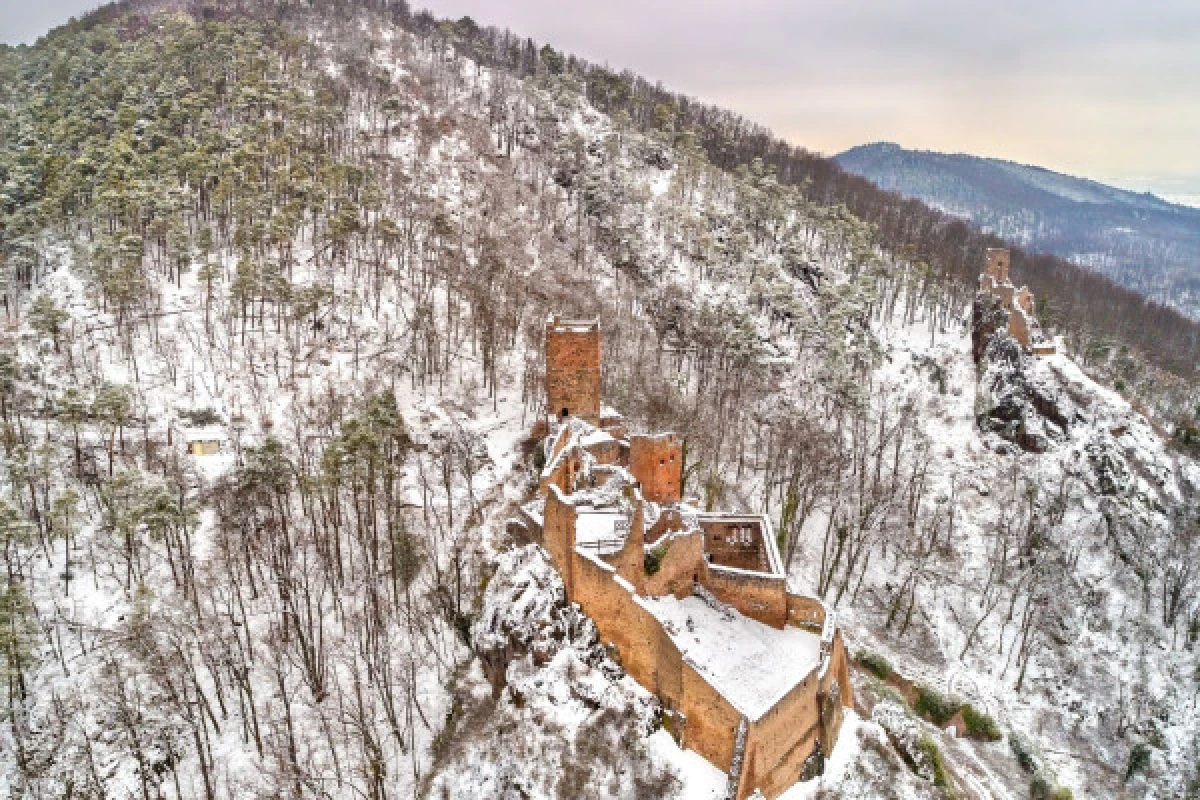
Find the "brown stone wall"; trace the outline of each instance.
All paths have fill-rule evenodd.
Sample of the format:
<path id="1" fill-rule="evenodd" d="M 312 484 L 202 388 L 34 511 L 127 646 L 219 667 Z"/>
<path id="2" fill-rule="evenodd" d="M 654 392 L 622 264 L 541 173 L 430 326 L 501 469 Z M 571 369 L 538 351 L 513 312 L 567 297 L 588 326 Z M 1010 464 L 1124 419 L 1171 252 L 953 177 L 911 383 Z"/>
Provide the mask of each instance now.
<path id="1" fill-rule="evenodd" d="M 604 465 L 619 465 L 625 460 L 622 451 L 622 443 L 614 438 L 599 442 L 587 444 L 584 449 L 596 459 L 597 463 Z"/>
<path id="2" fill-rule="evenodd" d="M 650 544 L 656 542 L 664 535 L 671 532 L 684 530 L 684 524 L 682 514 L 676 509 L 664 508 L 653 525 L 646 532 L 646 543 Z"/>
<path id="3" fill-rule="evenodd" d="M 578 476 L 582 470 L 582 459 L 577 448 L 573 447 L 566 452 L 561 454 L 548 467 L 543 473 L 539 480 L 539 492 L 545 496 L 550 485 L 556 486 L 565 494 L 572 494 L 575 490 Z"/>
<path id="4" fill-rule="evenodd" d="M 710 564 L 704 585 L 720 600 L 732 606 L 744 615 L 777 628 L 783 628 L 787 621 L 786 581 L 782 578 L 750 575 L 724 570 L 718 566 Z"/>
<path id="5" fill-rule="evenodd" d="M 680 599 L 690 594 L 694 582 L 705 583 L 708 577 L 708 566 L 704 557 L 702 532 L 696 531 L 691 533 L 678 535 L 671 539 L 657 573 L 645 578 L 645 593 L 650 596 L 660 596 L 671 594 Z"/>
<path id="6" fill-rule="evenodd" d="M 662 628 L 658 621 L 635 601 L 631 590 L 617 581 L 616 571 L 613 567 L 576 550 L 573 554 L 574 593 L 570 596 L 596 624 L 602 641 L 615 645 L 621 665 L 631 676 L 652 693 L 658 693 L 657 675 Z"/>
<path id="7" fill-rule="evenodd" d="M 778 796 L 798 780 L 803 763 L 816 748 L 820 729 L 820 719 L 818 705 L 818 680 L 813 673 L 796 686 L 765 715 L 751 724 L 747 738 L 747 756 L 743 774 L 742 788 L 749 792 L 758 787 L 769 799 Z"/>
<path id="8" fill-rule="evenodd" d="M 765 572 L 771 571 L 761 526 L 757 520 L 741 519 L 730 520 L 722 519 L 700 519 L 700 525 L 705 535 L 705 548 L 713 564 L 747 570 Z"/>
<path id="9" fill-rule="evenodd" d="M 684 662 L 681 653 L 666 631 L 658 624 L 656 677 L 657 681 L 657 693 L 660 701 L 667 710 L 680 711 L 684 700 L 683 677 Z"/>
<path id="10" fill-rule="evenodd" d="M 1028 349 L 1031 338 L 1029 319 L 1021 308 L 1013 308 L 1010 314 L 1008 328 L 1009 334 L 1024 348 Z"/>
<path id="11" fill-rule="evenodd" d="M 599 323 L 575 324 L 558 324 L 552 321 L 546 327 L 546 411 L 548 415 L 561 417 L 563 411 L 597 425 L 600 421 L 600 373 L 601 363 Z"/>
<path id="12" fill-rule="evenodd" d="M 727 771 L 732 761 L 737 729 L 741 714 L 701 676 L 685 662 L 682 668 L 682 679 L 683 697 L 679 708 L 686 714 L 687 720 L 682 746 L 694 750 L 720 769 Z"/>
<path id="13" fill-rule="evenodd" d="M 788 624 L 818 633 L 823 630 L 826 618 L 826 612 L 822 603 L 815 598 L 806 596 L 787 593 L 786 598 Z"/>
<path id="14" fill-rule="evenodd" d="M 1016 297 L 1016 304 L 1029 315 L 1032 316 L 1034 312 L 1034 307 L 1033 296 L 1028 287 L 1021 287 L 1018 291 Z"/>
<path id="15" fill-rule="evenodd" d="M 629 520 L 630 525 L 622 549 L 618 552 L 605 558 L 616 570 L 618 574 L 632 585 L 637 593 L 644 593 L 646 577 L 644 565 L 645 559 L 644 543 L 643 502 L 634 495 L 634 510 Z"/>
<path id="16" fill-rule="evenodd" d="M 552 485 L 547 493 L 543 516 L 543 545 L 550 555 L 562 578 L 568 599 L 573 599 L 572 570 L 577 515 L 574 506 L 567 502 L 557 485 Z"/>
<path id="17" fill-rule="evenodd" d="M 630 470 L 634 477 L 641 485 L 643 496 L 648 500 L 662 504 L 678 502 L 681 497 L 683 462 L 682 464 L 682 439 L 675 433 L 654 435 L 633 435 L 630 440 Z"/>
<path id="18" fill-rule="evenodd" d="M 985 273 L 990 276 L 998 283 L 1008 283 L 1009 277 L 1010 255 L 1008 249 L 1002 248 L 987 248 Z"/>

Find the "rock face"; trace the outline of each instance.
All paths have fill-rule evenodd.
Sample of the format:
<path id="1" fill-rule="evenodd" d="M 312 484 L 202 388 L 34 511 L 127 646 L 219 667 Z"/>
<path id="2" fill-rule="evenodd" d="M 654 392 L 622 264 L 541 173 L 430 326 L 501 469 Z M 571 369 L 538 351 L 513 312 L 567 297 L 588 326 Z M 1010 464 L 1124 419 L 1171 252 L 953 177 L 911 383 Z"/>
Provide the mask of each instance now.
<path id="1" fill-rule="evenodd" d="M 973 310 L 972 345 L 979 376 L 977 390 L 976 419 L 981 430 L 993 432 L 1026 451 L 1040 453 L 1065 440 L 1075 412 L 1067 396 L 1038 373 L 1034 360 L 1007 331 L 1007 314 L 993 297 L 980 292 L 976 299 Z"/>
<path id="2" fill-rule="evenodd" d="M 581 652 L 591 667 L 620 674 L 619 668 L 607 658 L 592 622 L 574 606 L 568 604 L 561 579 L 542 549 L 535 545 L 527 545 L 502 554 L 498 560 L 497 569 L 485 592 L 480 613 L 472 627 L 472 643 L 494 691 L 499 692 L 508 682 L 508 667 L 514 661 L 529 655 L 535 667 L 547 663 L 564 647 L 573 647 Z"/>

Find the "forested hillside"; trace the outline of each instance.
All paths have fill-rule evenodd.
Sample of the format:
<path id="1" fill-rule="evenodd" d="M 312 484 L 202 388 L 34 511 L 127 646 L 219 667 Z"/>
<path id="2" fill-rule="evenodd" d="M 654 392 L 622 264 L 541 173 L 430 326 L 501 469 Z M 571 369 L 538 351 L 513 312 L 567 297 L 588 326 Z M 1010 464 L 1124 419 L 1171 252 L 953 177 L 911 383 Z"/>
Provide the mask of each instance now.
<path id="1" fill-rule="evenodd" d="M 531 491 L 539 444 L 527 437 L 542 404 L 542 324 L 550 311 L 602 320 L 605 400 L 639 429 L 675 429 L 687 440 L 685 490 L 705 504 L 770 514 L 792 577 L 837 607 L 851 647 L 861 650 L 860 711 L 823 787 L 842 796 L 1019 797 L 1068 785 L 1086 796 L 1179 797 L 1197 778 L 1198 594 L 1196 325 L 1061 260 L 1017 256 L 1013 262 L 1046 304 L 1041 320 L 1073 356 L 1022 364 L 1064 421 L 1043 453 L 1025 452 L 978 426 L 968 314 L 988 237 L 920 205 L 885 193 L 731 115 L 504 32 L 412 13 L 403 2 L 127 2 L 107 7 L 26 47 L 0 49 L 0 249 L 4 259 L 0 623 L 3 684 L 0 787 L 12 796 L 57 797 L 721 797 L 723 777 L 672 744 L 651 697 L 630 682 L 581 616 L 564 604 L 554 571 L 504 524 Z M 946 707 L 979 723 L 961 740 L 942 733 Z M 893 669 L 927 698 L 909 706 L 885 680 Z"/>
<path id="2" fill-rule="evenodd" d="M 835 157 L 840 166 L 875 183 L 880 188 L 924 201 L 955 216 L 959 216 L 999 236 L 1040 252 L 1051 253 L 1091 268 L 1126 287 L 1196 318 L 1200 317 L 1200 210 L 1173 204 L 1149 194 L 1132 192 L 1026 165 L 966 155 L 907 150 L 888 142 L 855 147 Z"/>

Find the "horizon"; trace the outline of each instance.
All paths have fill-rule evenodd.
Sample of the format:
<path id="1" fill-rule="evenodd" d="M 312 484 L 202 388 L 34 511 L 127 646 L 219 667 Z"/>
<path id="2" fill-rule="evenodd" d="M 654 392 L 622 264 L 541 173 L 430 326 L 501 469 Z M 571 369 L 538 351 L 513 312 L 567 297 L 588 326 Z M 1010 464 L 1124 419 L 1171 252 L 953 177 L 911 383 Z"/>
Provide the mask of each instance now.
<path id="1" fill-rule="evenodd" d="M 800 8 L 785 0 L 752 0 L 737 5 L 717 0 L 666 0 L 650 5 L 618 0 L 600 6 L 574 5 L 568 14 L 553 0 L 510 0 L 500 10 L 492 0 L 424 0 L 411 4 L 444 18 L 471 17 L 480 25 L 504 28 L 600 64 L 627 69 L 681 93 L 739 113 L 795 145 L 831 157 L 855 146 L 887 141 L 907 148 L 1015 161 L 1200 208 L 1200 155 L 1191 144 L 1200 136 L 1200 49 L 1200 9 L 1176 0 L 1160 2 L 1150 9 L 1106 9 L 1088 14 L 1064 12 L 1063 5 L 1082 13 L 1083 0 L 1070 0 L 1058 7 L 1030 6 L 1017 12 L 980 5 L 972 10 L 946 0 L 920 0 L 901 10 L 883 0 L 867 0 L 852 7 L 826 2 Z M 0 42 L 31 43 L 51 29 L 105 4 L 94 0 L 46 0 L 36 6 L 0 7 Z"/>

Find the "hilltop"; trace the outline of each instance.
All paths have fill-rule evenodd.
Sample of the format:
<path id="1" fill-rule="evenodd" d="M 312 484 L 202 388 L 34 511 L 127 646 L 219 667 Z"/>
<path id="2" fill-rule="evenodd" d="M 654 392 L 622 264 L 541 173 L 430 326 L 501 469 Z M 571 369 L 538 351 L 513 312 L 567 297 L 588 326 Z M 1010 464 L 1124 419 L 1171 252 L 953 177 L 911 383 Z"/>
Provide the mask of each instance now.
<path id="1" fill-rule="evenodd" d="M 865 177 L 883 189 L 921 200 L 947 213 L 961 217 L 1005 239 L 1037 251 L 1051 253 L 1089 267 L 1157 301 L 1174 306 L 1195 318 L 1200 315 L 1200 209 L 1174 204 L 1149 193 L 1138 193 L 1036 167 L 992 158 L 907 149 L 892 143 L 876 143 L 855 147 L 836 156 L 837 163 L 850 172 Z"/>
<path id="2" fill-rule="evenodd" d="M 779 796 L 1013 797 L 1068 787 L 1082 796 L 1178 797 L 1197 777 L 1196 643 L 1199 626 L 1194 328 L 1180 317 L 1066 265 L 1011 253 L 1015 284 L 1054 347 L 1035 359 L 996 332 L 977 363 L 972 312 L 990 239 L 914 203 L 903 204 L 735 117 L 503 31 L 412 13 L 403 3 L 131 3 L 109 6 L 24 48 L 0 50 L 0 243 L 4 256 L 4 345 L 0 358 L 3 719 L 0 794 L 102 797 L 723 797 L 726 771 L 676 742 L 664 702 L 632 679 L 521 519 L 546 465 L 546 318 L 594 319 L 603 335 L 602 395 L 635 432 L 673 431 L 680 449 L 679 493 L 701 508 L 764 516 L 783 593 L 813 595 L 832 612 L 853 660 L 853 702 L 822 775 Z M 682 638 L 695 598 L 662 615 Z"/>

